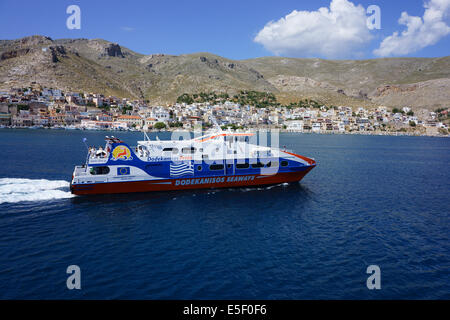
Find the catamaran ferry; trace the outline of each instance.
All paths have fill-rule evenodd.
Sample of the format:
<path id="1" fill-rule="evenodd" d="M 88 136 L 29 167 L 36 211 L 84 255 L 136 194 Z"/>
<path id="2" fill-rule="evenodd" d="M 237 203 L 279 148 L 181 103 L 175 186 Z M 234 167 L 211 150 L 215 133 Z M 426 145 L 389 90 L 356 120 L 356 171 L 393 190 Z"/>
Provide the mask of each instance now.
<path id="1" fill-rule="evenodd" d="M 272 148 L 249 143 L 254 133 L 241 133 L 218 131 L 188 140 L 150 140 L 146 134 L 144 140 L 138 142 L 137 147 L 133 148 L 116 137 L 106 137 L 106 146 L 97 150 L 89 149 L 85 165 L 75 167 L 71 183 L 71 193 L 78 195 L 122 193 L 177 190 L 207 188 L 246 187 L 268 185 L 300 181 L 316 164 L 316 160 L 276 148 Z"/>

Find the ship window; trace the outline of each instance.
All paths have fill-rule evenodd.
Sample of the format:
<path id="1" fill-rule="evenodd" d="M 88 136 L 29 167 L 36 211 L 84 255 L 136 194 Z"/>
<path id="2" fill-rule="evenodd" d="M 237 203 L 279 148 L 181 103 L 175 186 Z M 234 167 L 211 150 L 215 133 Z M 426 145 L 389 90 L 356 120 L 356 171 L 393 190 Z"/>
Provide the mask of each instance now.
<path id="1" fill-rule="evenodd" d="M 91 167 L 90 169 L 90 173 L 93 175 L 104 175 L 109 173 L 110 171 L 109 167 L 107 166 L 99 166 L 95 167 Z"/>
<path id="2" fill-rule="evenodd" d="M 222 164 L 213 164 L 209 166 L 209 169 L 212 170 L 222 170 L 224 169 L 224 165 Z"/>
<path id="3" fill-rule="evenodd" d="M 247 163 L 237 163 L 236 166 L 237 169 L 247 169 L 249 168 L 249 164 Z"/>
<path id="4" fill-rule="evenodd" d="M 258 163 L 253 163 L 251 164 L 252 168 L 259 168 L 264 167 L 264 164 L 260 162 L 256 162 Z"/>
<path id="5" fill-rule="evenodd" d="M 202 159 L 208 159 L 209 158 L 207 154 L 203 154 L 202 157 Z"/>
<path id="6" fill-rule="evenodd" d="M 285 167 L 288 166 L 288 161 L 281 161 L 281 166 Z"/>
<path id="7" fill-rule="evenodd" d="M 196 149 L 195 147 L 184 147 L 186 148 L 182 148 L 182 153 L 185 154 L 191 154 L 195 153 Z"/>
<path id="8" fill-rule="evenodd" d="M 265 166 L 270 167 L 278 167 L 279 165 L 280 164 L 276 161 L 271 162 L 267 163 L 267 165 Z"/>
<path id="9" fill-rule="evenodd" d="M 202 171 L 202 166 L 200 165 L 197 166 L 197 171 Z"/>
<path id="10" fill-rule="evenodd" d="M 163 152 L 173 152 L 171 153 L 176 154 L 178 153 L 178 149 L 177 148 L 173 148 L 167 147 L 169 148 L 165 148 L 164 147 Z"/>

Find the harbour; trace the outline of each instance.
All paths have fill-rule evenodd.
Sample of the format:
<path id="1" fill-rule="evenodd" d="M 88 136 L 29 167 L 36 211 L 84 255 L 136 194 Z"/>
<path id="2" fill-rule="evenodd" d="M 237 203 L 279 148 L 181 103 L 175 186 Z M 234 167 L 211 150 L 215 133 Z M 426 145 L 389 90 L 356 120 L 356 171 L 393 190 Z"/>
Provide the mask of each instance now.
<path id="1" fill-rule="evenodd" d="M 5 130 L 1 130 L 3 155 L 0 164 L 0 232 L 3 245 L 0 249 L 0 297 L 10 299 L 52 298 L 57 299 L 134 299 L 384 299 L 448 299 L 447 279 L 449 243 L 449 207 L 448 203 L 450 147 L 448 140 L 428 137 L 402 137 L 280 133 L 280 145 L 320 160 L 320 165 L 299 182 L 257 187 L 188 190 L 152 193 L 76 196 L 70 193 L 69 185 L 72 168 L 85 160 L 86 149 L 81 140 L 86 137 L 91 145 L 102 145 L 107 132 L 44 130 Z M 82 270 L 82 290 L 66 290 L 67 265 L 78 264 Z M 382 273 L 382 290 L 368 290 L 366 268 L 373 264 L 379 265 Z M 121 139 L 135 142 L 143 135 L 137 132 L 123 132 Z M 170 136 L 165 133 L 158 133 L 162 141 Z M 150 133 L 150 139 L 156 139 L 156 133 Z"/>

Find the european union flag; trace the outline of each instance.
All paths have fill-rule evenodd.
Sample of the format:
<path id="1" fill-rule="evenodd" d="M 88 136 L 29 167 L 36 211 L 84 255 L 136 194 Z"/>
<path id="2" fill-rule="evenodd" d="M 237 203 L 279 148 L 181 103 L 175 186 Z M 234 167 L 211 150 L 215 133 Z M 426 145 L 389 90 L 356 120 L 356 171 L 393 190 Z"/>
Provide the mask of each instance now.
<path id="1" fill-rule="evenodd" d="M 130 167 L 118 167 L 117 170 L 117 175 L 129 175 L 130 173 Z"/>

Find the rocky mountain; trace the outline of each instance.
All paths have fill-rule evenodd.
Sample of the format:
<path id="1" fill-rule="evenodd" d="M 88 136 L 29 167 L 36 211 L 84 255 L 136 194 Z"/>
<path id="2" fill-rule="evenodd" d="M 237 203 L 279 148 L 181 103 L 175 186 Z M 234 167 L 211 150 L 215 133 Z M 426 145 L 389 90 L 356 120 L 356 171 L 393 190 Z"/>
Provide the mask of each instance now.
<path id="1" fill-rule="evenodd" d="M 359 106 L 375 106 L 380 104 L 393 107 L 410 106 L 414 108 L 430 108 L 447 107 L 450 103 L 450 57 L 434 58 L 402 58 L 359 60 L 333 60 L 269 57 L 235 61 L 208 53 L 186 54 L 177 56 L 161 54 L 143 55 L 111 42 L 99 39 L 53 39 L 41 36 L 32 36 L 14 40 L 0 40 L 0 88 L 22 87 L 34 82 L 50 87 L 55 87 L 71 91 L 95 92 L 132 98 L 149 99 L 154 103 L 173 103 L 180 94 L 206 91 L 226 92 L 232 94 L 243 89 L 273 92 L 282 103 L 310 97 L 328 104 Z"/>

